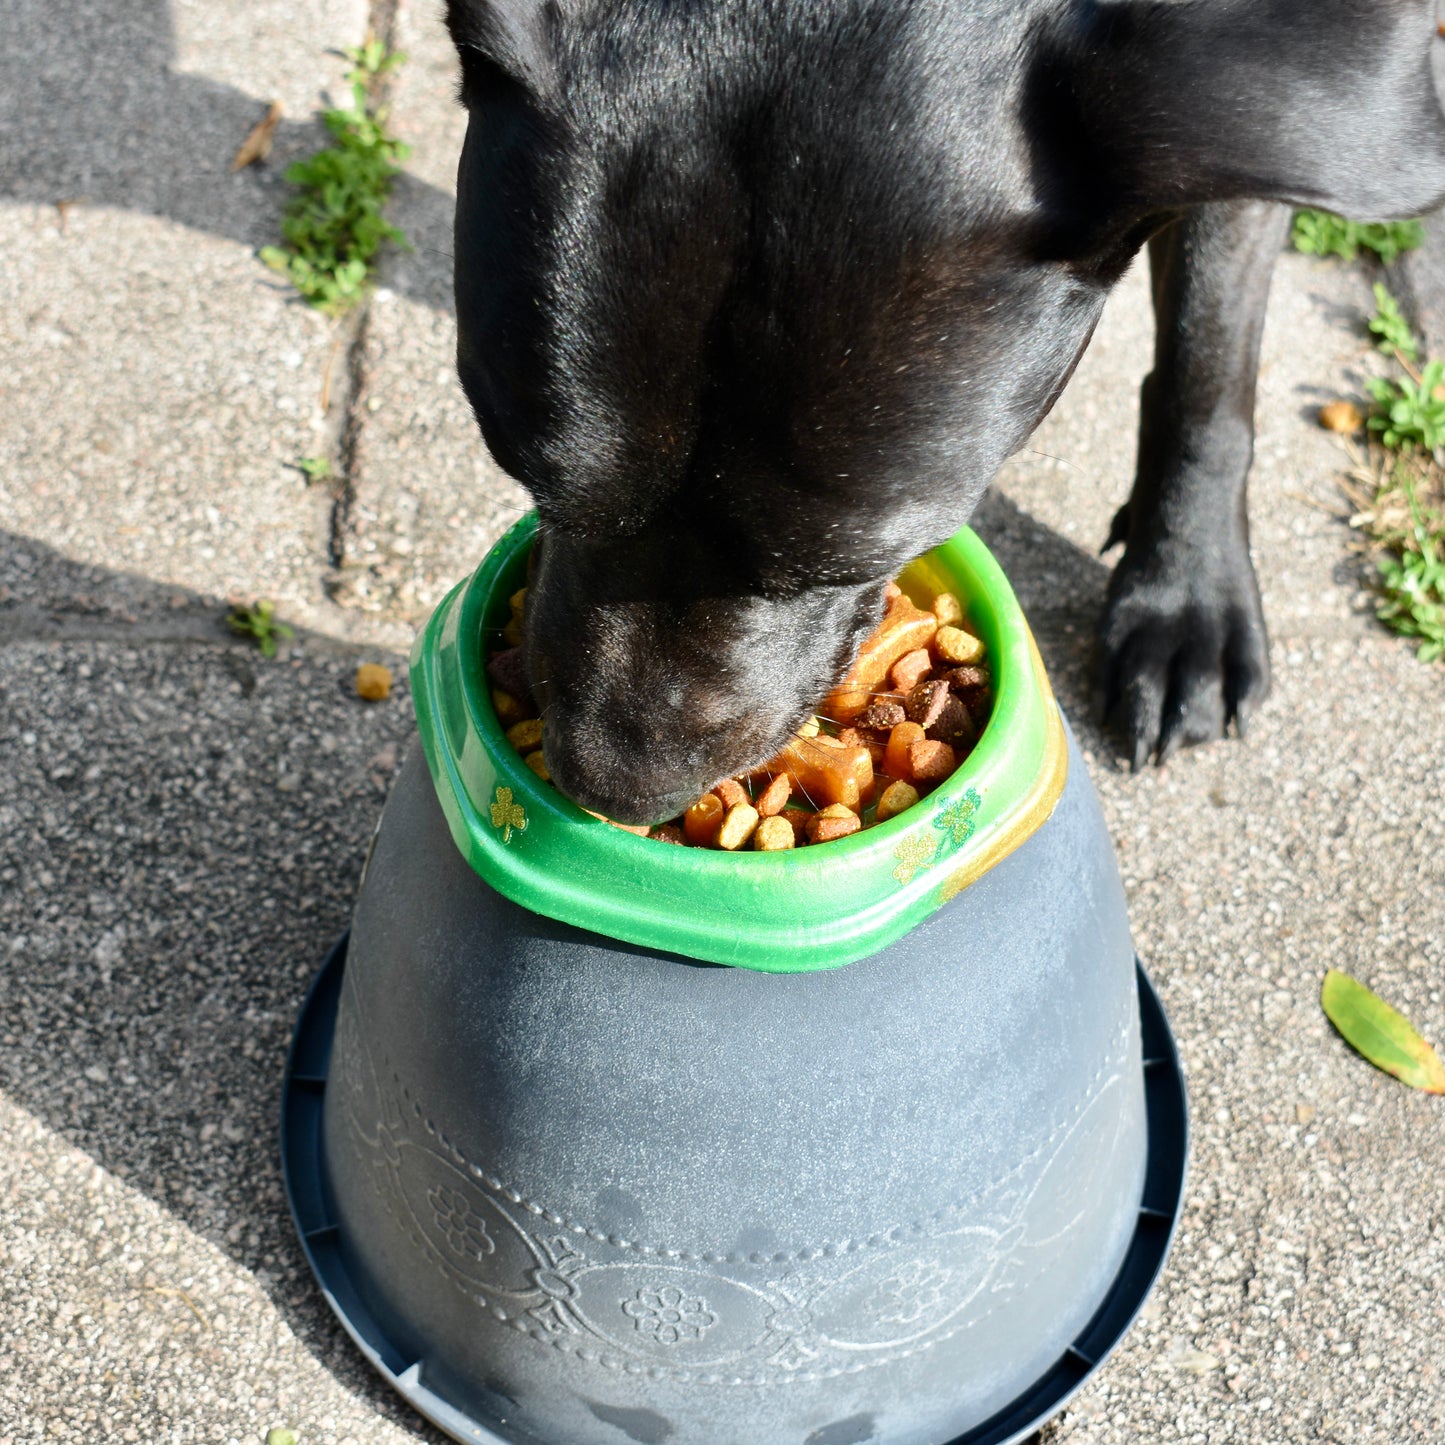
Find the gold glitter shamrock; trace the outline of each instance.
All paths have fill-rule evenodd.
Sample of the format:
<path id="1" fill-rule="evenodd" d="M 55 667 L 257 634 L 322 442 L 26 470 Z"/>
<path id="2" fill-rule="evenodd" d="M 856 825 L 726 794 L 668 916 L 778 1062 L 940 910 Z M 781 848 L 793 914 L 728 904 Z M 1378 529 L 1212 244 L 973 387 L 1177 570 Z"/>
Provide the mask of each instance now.
<path id="1" fill-rule="evenodd" d="M 975 789 L 969 788 L 961 801 L 940 811 L 933 821 L 933 826 L 949 833 L 955 846 L 963 844 L 973 835 L 976 825 L 976 815 L 982 804 L 982 799 Z"/>
<path id="2" fill-rule="evenodd" d="M 509 843 L 513 828 L 521 831 L 527 828 L 527 817 L 523 807 L 513 801 L 513 794 L 511 788 L 499 786 L 496 791 L 496 800 L 490 807 L 492 825 L 503 830 L 503 843 Z"/>
<path id="3" fill-rule="evenodd" d="M 895 847 L 894 854 L 899 866 L 893 871 L 893 875 L 900 884 L 907 884 L 919 869 L 932 864 L 937 847 L 937 841 L 927 836 L 905 838 Z"/>

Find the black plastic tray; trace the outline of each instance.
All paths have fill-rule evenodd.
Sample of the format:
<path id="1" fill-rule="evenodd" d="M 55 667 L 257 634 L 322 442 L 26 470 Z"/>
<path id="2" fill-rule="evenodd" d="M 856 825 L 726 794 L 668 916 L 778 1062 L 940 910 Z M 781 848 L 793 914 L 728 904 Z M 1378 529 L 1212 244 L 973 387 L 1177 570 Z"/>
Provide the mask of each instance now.
<path id="1" fill-rule="evenodd" d="M 1137 1317 L 1165 1261 L 1177 1227 L 1187 1172 L 1188 1114 L 1184 1081 L 1176 1047 L 1163 1008 L 1145 970 L 1136 958 L 1145 1084 L 1148 1142 L 1145 1183 L 1133 1240 L 1112 1286 L 1091 1321 L 1050 1369 L 1008 1406 L 949 1445 L 1017 1445 L 1065 1407 L 1119 1343 Z M 348 939 L 344 933 L 328 954 L 301 1007 L 284 1074 L 280 1139 L 286 1193 L 302 1246 L 330 1307 L 372 1365 L 419 1413 L 457 1440 L 492 1445 L 514 1444 L 482 1426 L 423 1383 L 421 1362 L 399 1353 L 361 1299 L 347 1273 L 337 1242 L 338 1231 L 327 1198 L 322 1151 L 322 1107 Z"/>

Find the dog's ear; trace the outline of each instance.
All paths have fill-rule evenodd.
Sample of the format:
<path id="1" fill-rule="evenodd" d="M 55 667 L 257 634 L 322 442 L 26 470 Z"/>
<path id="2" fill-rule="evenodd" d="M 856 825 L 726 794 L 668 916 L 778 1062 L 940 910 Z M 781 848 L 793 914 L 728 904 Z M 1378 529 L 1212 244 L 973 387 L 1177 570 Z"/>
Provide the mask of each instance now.
<path id="1" fill-rule="evenodd" d="M 520 86 L 536 100 L 545 100 L 554 92 L 556 81 L 556 38 L 558 18 L 556 0 L 447 0 L 446 15 L 447 25 L 462 62 L 462 103 L 469 105 L 495 93 L 496 87 Z"/>
<path id="2" fill-rule="evenodd" d="M 1253 197 L 1321 207 L 1366 219 L 1419 214 L 1445 196 L 1445 122 L 1430 70 L 1437 25 L 1432 0 L 1119 0 L 1085 4 L 1039 48 L 1027 95 L 1029 126 L 1041 137 L 1035 173 L 1045 197 L 1071 208 L 1135 216 L 1208 202 Z"/>

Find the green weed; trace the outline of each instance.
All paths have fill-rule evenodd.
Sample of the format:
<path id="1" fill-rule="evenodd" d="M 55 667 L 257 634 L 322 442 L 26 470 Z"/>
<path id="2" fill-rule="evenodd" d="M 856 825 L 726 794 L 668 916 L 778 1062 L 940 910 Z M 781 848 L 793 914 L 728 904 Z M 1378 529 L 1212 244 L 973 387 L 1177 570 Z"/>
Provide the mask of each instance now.
<path id="1" fill-rule="evenodd" d="M 1411 467 L 1403 462 L 1395 465 L 1388 487 L 1376 498 L 1374 535 L 1387 549 L 1377 561 L 1385 600 L 1376 611 L 1379 618 L 1401 635 L 1418 639 L 1418 654 L 1422 662 L 1432 662 L 1445 656 L 1445 511 L 1422 503 L 1419 493 L 1421 482 Z M 1398 517 L 1401 502 L 1409 515 L 1393 523 L 1389 519 L 1392 512 Z"/>
<path id="2" fill-rule="evenodd" d="M 1418 220 L 1358 223 L 1324 211 L 1305 209 L 1295 213 L 1291 238 L 1295 249 L 1303 253 L 1321 256 L 1335 255 L 1347 260 L 1354 260 L 1361 249 L 1372 251 L 1384 264 L 1392 263 L 1401 252 L 1417 248 L 1424 242 L 1423 224 Z"/>
<path id="3" fill-rule="evenodd" d="M 322 119 L 334 138 L 329 147 L 289 167 L 284 177 L 302 190 L 289 205 L 282 225 L 285 247 L 267 246 L 260 253 L 265 264 L 287 277 L 310 304 L 330 315 L 341 315 L 357 303 L 365 293 L 373 258 L 385 243 L 408 247 L 404 233 L 384 218 L 383 211 L 400 163 L 411 149 L 387 131 L 385 109 L 372 107 L 372 96 L 378 79 L 401 62 L 402 55 L 388 53 L 383 43 L 370 36 L 362 46 L 346 50 L 353 67 L 348 74 L 352 99 L 350 107 L 327 110 Z"/>
<path id="4" fill-rule="evenodd" d="M 293 465 L 304 475 L 308 483 L 314 483 L 330 480 L 333 474 L 330 460 L 324 456 L 305 456 L 298 458 Z"/>
<path id="5" fill-rule="evenodd" d="M 1418 344 L 1395 299 L 1382 284 L 1377 282 L 1373 288 L 1377 308 L 1375 316 L 1368 321 L 1368 330 L 1379 338 L 1378 349 L 1385 354 L 1397 354 L 1403 361 L 1414 361 L 1418 353 Z"/>
<path id="6" fill-rule="evenodd" d="M 273 603 L 267 599 L 260 599 L 252 606 L 240 605 L 234 606 L 227 619 L 232 630 L 255 641 L 264 657 L 272 658 L 277 654 L 278 640 L 288 640 L 294 636 L 294 628 L 275 619 Z"/>

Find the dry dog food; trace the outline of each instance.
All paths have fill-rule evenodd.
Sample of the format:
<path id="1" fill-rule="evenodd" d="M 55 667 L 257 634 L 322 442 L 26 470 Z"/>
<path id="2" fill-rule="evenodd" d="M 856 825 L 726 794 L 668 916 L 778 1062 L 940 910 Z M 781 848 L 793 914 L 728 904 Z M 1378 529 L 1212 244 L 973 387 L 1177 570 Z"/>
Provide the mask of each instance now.
<path id="1" fill-rule="evenodd" d="M 888 585 L 883 620 L 864 643 L 848 675 L 825 697 L 817 712 L 773 759 L 757 770 L 718 782 L 678 818 L 655 826 L 613 824 L 664 843 L 724 850 L 781 851 L 842 838 L 901 814 L 948 777 L 969 754 L 984 729 L 992 704 L 991 678 L 981 640 L 967 629 L 960 599 L 945 591 L 921 609 L 895 584 Z M 543 727 L 528 683 L 520 645 L 526 588 L 512 595 L 504 650 L 492 654 L 487 665 L 493 705 L 509 740 L 540 779 L 549 780 L 542 749 Z"/>

